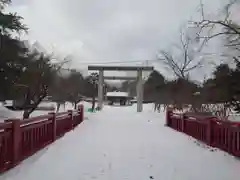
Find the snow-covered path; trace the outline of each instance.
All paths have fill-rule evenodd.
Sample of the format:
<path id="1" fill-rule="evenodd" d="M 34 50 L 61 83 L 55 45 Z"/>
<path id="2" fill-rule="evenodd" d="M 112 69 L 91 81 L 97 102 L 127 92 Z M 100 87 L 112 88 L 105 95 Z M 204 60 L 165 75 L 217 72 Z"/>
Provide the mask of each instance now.
<path id="1" fill-rule="evenodd" d="M 212 152 L 208 149 L 199 146 L 189 137 L 174 131 L 164 126 L 164 114 L 153 113 L 149 108 L 144 113 L 135 113 L 135 107 L 126 107 L 122 108 L 118 107 L 112 108 L 106 106 L 103 111 L 95 114 L 91 114 L 87 120 L 72 132 L 69 133 L 49 147 L 26 161 L 21 165 L 0 177 L 1 180 L 88 180 L 92 179 L 109 180 L 146 180 L 150 179 L 163 180 L 239 180 L 240 161 L 220 151 Z"/>

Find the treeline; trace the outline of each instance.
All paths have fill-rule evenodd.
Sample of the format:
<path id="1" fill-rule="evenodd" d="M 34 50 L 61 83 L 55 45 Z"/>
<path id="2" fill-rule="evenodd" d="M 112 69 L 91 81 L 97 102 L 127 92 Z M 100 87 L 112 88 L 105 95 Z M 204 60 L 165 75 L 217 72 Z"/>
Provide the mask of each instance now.
<path id="1" fill-rule="evenodd" d="M 201 21 L 189 21 L 185 28 L 182 28 L 179 40 L 173 45 L 169 51 L 162 49 L 158 55 L 158 59 L 160 63 L 175 75 L 175 80 L 166 80 L 159 72 L 153 72 L 148 80 L 145 84 L 145 99 L 149 99 L 157 103 L 168 104 L 173 104 L 181 109 L 184 104 L 191 104 L 195 111 L 201 111 L 204 104 L 222 104 L 225 111 L 228 109 L 233 109 L 240 113 L 240 22 L 236 20 L 237 13 L 240 8 L 240 4 L 239 1 L 232 1 L 225 5 L 219 14 L 214 14 L 213 18 L 204 12 L 204 4 L 200 4 L 200 11 Z M 192 72 L 199 70 L 204 71 L 205 67 L 212 63 L 219 64 L 213 68 L 211 76 L 199 84 L 192 80 Z M 219 48 L 218 57 L 214 56 L 214 53 L 208 52 L 208 44 L 215 39 L 219 39 L 217 46 L 221 42 L 223 43 L 223 47 Z M 213 58 L 215 62 L 208 60 Z"/>
<path id="2" fill-rule="evenodd" d="M 230 68 L 228 64 L 221 64 L 212 72 L 212 77 L 206 80 L 202 83 L 198 83 L 186 79 L 180 78 L 170 81 L 165 79 L 161 74 L 155 71 L 151 74 L 149 78 L 146 82 L 144 86 L 144 100 L 149 101 L 155 102 L 161 104 L 173 104 L 177 106 L 181 107 L 185 104 L 190 104 L 197 108 L 203 104 L 225 104 L 226 107 L 231 107 L 236 111 L 240 112 L 240 68 L 239 64 L 234 68 Z"/>
<path id="3" fill-rule="evenodd" d="M 73 102 L 75 105 L 80 101 L 83 96 L 95 97 L 97 93 L 95 82 L 89 80 L 94 76 L 83 77 L 81 73 L 73 70 L 64 72 L 63 65 L 69 62 L 65 59 L 56 59 L 54 55 L 41 52 L 33 46 L 30 46 L 27 42 L 20 39 L 18 35 L 22 33 L 26 33 L 28 30 L 27 26 L 22 23 L 23 18 L 15 13 L 9 13 L 5 12 L 5 7 L 11 4 L 11 0 L 0 0 L 0 38 L 1 42 L 0 47 L 0 82 L 1 86 L 0 91 L 0 101 L 9 100 L 16 100 L 14 105 L 20 109 L 24 110 L 23 118 L 28 118 L 30 114 L 34 111 L 42 100 L 48 96 L 57 102 L 63 102 L 68 101 Z"/>

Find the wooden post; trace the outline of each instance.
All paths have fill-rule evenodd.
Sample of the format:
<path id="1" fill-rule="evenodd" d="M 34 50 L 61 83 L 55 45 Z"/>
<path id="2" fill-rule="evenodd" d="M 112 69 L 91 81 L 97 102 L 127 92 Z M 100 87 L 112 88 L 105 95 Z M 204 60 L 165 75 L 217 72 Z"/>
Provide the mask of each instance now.
<path id="1" fill-rule="evenodd" d="M 172 112 L 169 108 L 167 108 L 166 113 L 166 126 L 170 126 L 170 119 L 171 117 L 170 116 Z"/>
<path id="2" fill-rule="evenodd" d="M 227 127 L 227 134 L 226 132 L 227 138 L 228 143 L 227 141 L 228 147 L 227 148 L 228 152 L 232 154 L 234 151 L 234 147 L 233 145 L 234 143 L 233 144 L 234 140 L 233 132 L 230 130 L 232 130 L 232 126 L 231 128 L 230 124 L 227 124 L 226 129 Z"/>
<path id="3" fill-rule="evenodd" d="M 213 122 L 212 124 L 212 119 L 210 119 L 208 120 L 207 129 L 207 141 L 208 145 L 212 146 L 213 142 L 212 144 L 212 128 Z"/>
<path id="4" fill-rule="evenodd" d="M 11 120 L 7 120 L 4 122 L 8 122 L 12 124 L 12 125 L 11 129 L 10 129 L 6 131 L 11 131 L 12 133 L 12 151 L 13 149 L 12 154 L 13 152 L 12 156 L 13 166 L 17 164 L 20 160 L 21 152 L 21 138 L 22 138 L 21 136 L 20 121 L 19 119 L 9 119 Z"/>
<path id="5" fill-rule="evenodd" d="M 74 127 L 73 116 L 73 111 L 72 110 L 68 110 L 68 116 L 70 116 L 69 121 L 70 119 L 69 125 L 70 123 L 70 127 L 69 127 L 71 131 Z"/>
<path id="6" fill-rule="evenodd" d="M 52 142 L 54 142 L 56 140 L 57 132 L 56 115 L 56 113 L 52 112 L 48 114 L 52 116 L 48 119 L 52 121 Z"/>
<path id="7" fill-rule="evenodd" d="M 83 105 L 79 105 L 78 108 L 79 113 L 80 117 L 79 116 L 80 120 L 79 122 L 81 123 L 83 121 L 84 117 L 84 106 Z"/>
<path id="8" fill-rule="evenodd" d="M 185 121 L 186 117 L 185 112 L 182 116 L 181 121 L 181 131 L 184 132 L 185 132 Z"/>
<path id="9" fill-rule="evenodd" d="M 137 73 L 138 74 L 137 77 L 137 84 L 136 88 L 137 96 L 137 112 L 142 112 L 143 108 L 142 106 L 144 105 L 142 105 L 143 101 L 143 89 L 142 74 L 142 70 L 138 70 Z"/>

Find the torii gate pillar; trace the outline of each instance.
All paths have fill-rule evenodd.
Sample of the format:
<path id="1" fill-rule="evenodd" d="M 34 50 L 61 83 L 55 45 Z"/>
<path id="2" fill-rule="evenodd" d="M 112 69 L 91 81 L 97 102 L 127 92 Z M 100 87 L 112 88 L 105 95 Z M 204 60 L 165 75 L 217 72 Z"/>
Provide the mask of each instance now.
<path id="1" fill-rule="evenodd" d="M 99 70 L 99 74 L 98 89 L 98 106 L 101 111 L 103 107 L 103 99 L 104 101 L 103 94 L 103 89 L 104 79 L 104 75 L 103 70 Z"/>
<path id="2" fill-rule="evenodd" d="M 142 70 L 138 70 L 137 73 L 137 84 L 136 88 L 137 98 L 137 112 L 142 112 L 143 108 L 143 83 L 142 74 Z"/>

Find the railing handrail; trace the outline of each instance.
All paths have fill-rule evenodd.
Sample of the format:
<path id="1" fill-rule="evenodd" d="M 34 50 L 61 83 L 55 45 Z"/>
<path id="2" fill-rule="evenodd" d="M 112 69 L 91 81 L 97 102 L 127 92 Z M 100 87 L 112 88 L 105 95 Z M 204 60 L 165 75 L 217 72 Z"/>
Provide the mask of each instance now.
<path id="1" fill-rule="evenodd" d="M 190 120 L 190 119 L 187 119 L 190 118 L 194 118 L 196 119 L 191 119 L 192 120 L 195 120 L 200 122 L 212 120 L 222 124 L 236 125 L 240 126 L 240 122 L 236 122 L 227 120 L 220 120 L 217 116 L 211 115 L 212 116 L 208 115 L 194 115 L 193 113 L 189 114 L 189 112 L 184 113 L 172 112 L 171 113 L 172 116 L 176 115 L 178 115 L 174 117 L 180 116 L 181 118 L 182 116 L 189 117 L 187 118 L 184 120 Z"/>
<path id="2" fill-rule="evenodd" d="M 11 122 L 1 122 L 0 125 L 0 130 L 4 130 L 4 129 L 12 127 L 11 126 Z"/>
<path id="3" fill-rule="evenodd" d="M 48 115 L 41 115 L 33 117 L 23 120 L 20 121 L 21 126 L 30 125 L 28 124 L 33 124 L 44 121 L 48 121 L 49 118 L 53 116 L 50 114 L 46 114 Z M 9 118 L 10 119 L 6 119 L 4 122 L 0 122 L 0 131 L 1 129 L 10 128 L 11 126 L 11 122 L 12 120 L 16 120 L 18 119 L 13 119 Z M 68 116 L 68 112 L 60 112 L 55 114 L 57 119 L 59 118 L 60 119 L 64 116 L 65 118 L 65 116 L 67 117 Z M 79 115 L 80 110 L 72 110 L 73 116 Z"/>

